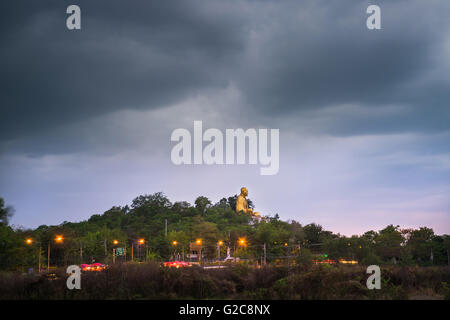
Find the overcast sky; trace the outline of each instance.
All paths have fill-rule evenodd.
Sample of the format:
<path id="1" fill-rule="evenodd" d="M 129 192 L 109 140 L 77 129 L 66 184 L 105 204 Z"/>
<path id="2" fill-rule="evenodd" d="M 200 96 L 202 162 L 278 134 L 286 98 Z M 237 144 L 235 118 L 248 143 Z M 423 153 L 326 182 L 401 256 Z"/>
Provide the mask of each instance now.
<path id="1" fill-rule="evenodd" d="M 249 197 L 263 215 L 279 214 L 282 219 L 294 219 L 303 224 L 315 222 L 334 232 L 349 235 L 382 228 L 389 224 L 411 227 L 429 226 L 440 234 L 450 232 L 450 3 L 446 0 L 356 1 L 352 0 L 260 1 L 253 0 L 115 1 L 27 1 L 16 0 L 0 2 L 0 194 L 16 211 L 11 223 L 17 226 L 32 227 L 84 220 L 113 206 L 129 204 L 138 195 L 162 191 L 173 201 L 193 202 L 198 195 L 206 196 L 214 202 L 237 193 L 242 186 L 249 188 Z M 179 128 L 193 129 L 193 120 L 202 120 L 204 128 L 280 128 L 280 169 L 276 176 L 260 176 L 259 165 L 175 166 L 170 160 L 172 130 Z M 81 30 L 69 31 L 66 27 L 66 7 L 71 4 L 80 5 L 82 14 Z M 366 26 L 366 7 L 372 3 L 380 4 L 382 30 L 368 30 Z"/>

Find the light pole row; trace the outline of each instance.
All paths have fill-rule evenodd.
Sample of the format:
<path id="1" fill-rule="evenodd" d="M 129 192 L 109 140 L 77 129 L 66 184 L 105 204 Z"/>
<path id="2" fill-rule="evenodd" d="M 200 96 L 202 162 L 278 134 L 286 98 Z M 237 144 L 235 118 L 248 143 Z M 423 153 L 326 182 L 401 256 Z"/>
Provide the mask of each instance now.
<path id="1" fill-rule="evenodd" d="M 38 270 L 40 273 L 41 269 L 41 259 L 42 247 L 42 243 L 40 242 L 35 242 L 39 244 L 38 266 Z M 50 257 L 51 247 L 50 245 L 51 241 L 49 241 L 48 244 L 47 255 L 48 253 L 47 262 L 47 272 L 49 272 L 50 266 Z M 54 240 L 57 243 L 62 243 L 64 240 L 63 236 L 61 235 L 57 235 Z M 31 238 L 27 238 L 25 241 L 26 244 L 30 246 L 31 245 L 33 244 L 34 240 Z"/>

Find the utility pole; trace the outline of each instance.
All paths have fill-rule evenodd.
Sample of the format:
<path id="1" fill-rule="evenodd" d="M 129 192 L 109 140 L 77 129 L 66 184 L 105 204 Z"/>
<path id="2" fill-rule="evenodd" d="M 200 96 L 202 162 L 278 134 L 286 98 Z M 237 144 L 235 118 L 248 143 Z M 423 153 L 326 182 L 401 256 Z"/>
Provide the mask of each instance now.
<path id="1" fill-rule="evenodd" d="M 218 243 L 217 246 L 218 259 L 220 262 L 220 246 Z"/>
<path id="2" fill-rule="evenodd" d="M 167 219 L 165 219 L 165 235 L 167 238 L 167 228 L 168 230 L 167 225 Z"/>
<path id="3" fill-rule="evenodd" d="M 39 252 L 38 265 L 39 274 L 41 270 L 41 256 L 42 246 L 40 242 Z"/>
<path id="4" fill-rule="evenodd" d="M 432 248 L 431 247 L 430 259 L 432 262 L 433 264 L 434 257 Z"/>
<path id="5" fill-rule="evenodd" d="M 47 263 L 48 261 L 47 266 L 47 273 L 49 273 L 50 263 L 50 242 L 48 242 L 48 256 Z"/>
<path id="6" fill-rule="evenodd" d="M 145 243 L 146 251 L 145 262 L 147 262 L 147 259 L 149 251 L 148 247 L 147 242 Z"/>
<path id="7" fill-rule="evenodd" d="M 263 262 L 264 260 L 264 265 L 266 265 L 266 244 L 265 242 L 263 247 L 264 253 L 264 259 Z"/>
<path id="8" fill-rule="evenodd" d="M 107 255 L 107 242 L 105 238 L 104 240 L 104 244 L 105 258 Z"/>
<path id="9" fill-rule="evenodd" d="M 134 246 L 132 242 L 131 251 L 131 260 L 133 263 L 134 259 L 133 250 Z"/>

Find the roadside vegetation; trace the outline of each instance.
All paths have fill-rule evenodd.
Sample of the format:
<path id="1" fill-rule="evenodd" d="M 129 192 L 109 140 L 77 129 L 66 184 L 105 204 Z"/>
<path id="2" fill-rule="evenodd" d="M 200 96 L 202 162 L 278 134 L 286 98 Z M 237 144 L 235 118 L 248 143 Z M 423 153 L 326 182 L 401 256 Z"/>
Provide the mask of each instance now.
<path id="1" fill-rule="evenodd" d="M 357 266 L 306 265 L 300 264 L 293 267 L 280 266 L 282 267 L 267 266 L 259 269 L 243 264 L 231 266 L 230 268 L 206 270 L 197 266 L 181 269 L 162 267 L 152 262 L 143 264 L 130 263 L 113 266 L 102 272 L 92 272 L 82 273 L 81 290 L 67 290 L 65 269 L 57 269 L 55 277 L 49 279 L 46 275 L 0 273 L 0 299 L 155 299 L 396 299 L 449 299 L 450 267 L 412 267 L 386 266 L 381 268 L 382 285 L 380 290 L 368 290 L 366 286 L 367 275 L 365 266 Z"/>

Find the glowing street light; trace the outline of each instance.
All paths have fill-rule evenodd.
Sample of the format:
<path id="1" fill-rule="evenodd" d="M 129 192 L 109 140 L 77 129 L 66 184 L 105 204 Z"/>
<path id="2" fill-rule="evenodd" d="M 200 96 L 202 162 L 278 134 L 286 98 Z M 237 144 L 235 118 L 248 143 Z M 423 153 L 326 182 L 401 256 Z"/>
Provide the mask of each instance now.
<path id="1" fill-rule="evenodd" d="M 113 244 L 116 245 L 120 244 L 119 243 L 119 241 L 117 240 L 113 240 Z"/>
<path id="2" fill-rule="evenodd" d="M 63 242 L 64 239 L 62 235 L 57 235 L 55 239 L 55 241 L 59 243 Z"/>
<path id="3" fill-rule="evenodd" d="M 202 243 L 202 239 L 197 239 L 196 242 L 197 245 L 201 245 Z"/>
<path id="4" fill-rule="evenodd" d="M 139 239 L 138 243 L 141 245 L 145 243 L 145 239 L 141 238 L 142 239 Z"/>
<path id="5" fill-rule="evenodd" d="M 179 243 L 178 242 L 174 240 L 172 243 L 173 246 L 175 246 Z"/>
<path id="6" fill-rule="evenodd" d="M 245 237 L 242 237 L 238 239 L 238 242 L 240 246 L 244 246 L 245 248 L 246 244 L 247 246 L 246 239 Z"/>
<path id="7" fill-rule="evenodd" d="M 40 273 L 41 270 L 41 253 L 42 249 L 41 244 L 40 242 L 36 242 L 40 244 L 39 246 L 38 263 L 38 269 Z M 32 238 L 27 238 L 25 241 L 26 244 L 28 245 L 32 245 L 34 241 Z"/>
<path id="8" fill-rule="evenodd" d="M 286 243 L 285 241 L 284 246 L 287 247 L 288 245 L 287 241 Z"/>
<path id="9" fill-rule="evenodd" d="M 223 241 L 221 240 L 220 239 L 217 243 L 217 248 L 218 260 L 220 260 L 220 247 L 223 245 Z"/>

